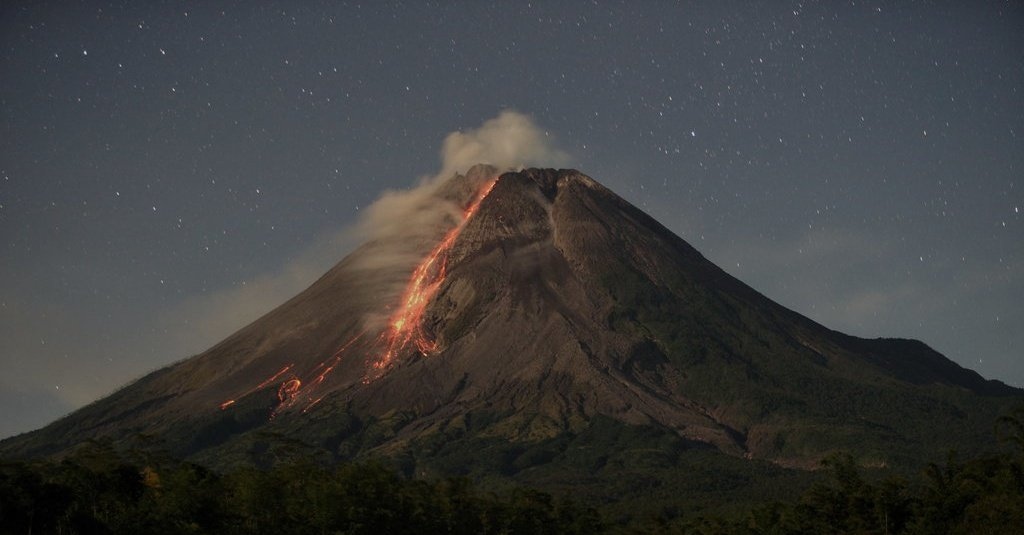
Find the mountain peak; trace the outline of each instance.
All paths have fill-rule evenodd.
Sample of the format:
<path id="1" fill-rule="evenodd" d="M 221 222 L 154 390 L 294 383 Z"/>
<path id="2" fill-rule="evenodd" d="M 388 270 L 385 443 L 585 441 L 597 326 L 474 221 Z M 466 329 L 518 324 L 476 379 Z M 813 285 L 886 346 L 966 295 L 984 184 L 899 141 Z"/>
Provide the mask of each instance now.
<path id="1" fill-rule="evenodd" d="M 44 429 L 3 442 L 3 451 L 34 454 L 58 451 L 94 436 L 126 441 L 137 433 L 160 434 L 176 453 L 215 463 L 241 459 L 266 432 L 279 432 L 339 459 L 368 454 L 416 451 L 428 465 L 433 454 L 419 448 L 442 436 L 447 441 L 501 440 L 513 444 L 530 444 L 584 434 L 600 419 L 666 432 L 686 448 L 708 448 L 736 457 L 759 458 L 786 465 L 810 466 L 829 451 L 846 447 L 892 463 L 920 459 L 923 452 L 975 445 L 989 436 L 989 418 L 1021 392 L 962 369 L 922 344 L 854 338 L 837 333 L 778 305 L 715 266 L 682 239 L 590 177 L 572 169 L 529 169 L 503 173 L 481 164 L 465 173 L 383 203 L 369 221 L 382 228 L 308 289 L 204 353 L 154 373 Z M 963 432 L 952 438 L 936 420 L 958 426 Z"/>

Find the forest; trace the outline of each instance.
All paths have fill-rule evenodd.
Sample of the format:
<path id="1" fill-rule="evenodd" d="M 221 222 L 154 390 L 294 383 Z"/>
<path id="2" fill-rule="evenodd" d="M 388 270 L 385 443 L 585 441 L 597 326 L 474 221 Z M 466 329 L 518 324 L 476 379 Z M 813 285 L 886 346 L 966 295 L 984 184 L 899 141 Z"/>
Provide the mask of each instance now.
<path id="1" fill-rule="evenodd" d="M 818 479 L 794 502 L 766 502 L 740 514 L 685 516 L 659 515 L 622 521 L 602 512 L 602 505 L 575 503 L 569 498 L 526 488 L 492 491 L 461 477 L 429 481 L 405 478 L 383 461 L 326 466 L 293 455 L 267 469 L 243 468 L 221 473 L 152 453 L 119 451 L 104 442 L 89 442 L 61 460 L 9 461 L 0 462 L 0 534 L 153 533 L 398 534 L 405 533 L 496 534 L 587 533 L 776 534 L 817 533 L 898 534 L 964 533 L 1012 534 L 1024 532 L 1024 408 L 1000 418 L 995 434 L 1003 450 L 998 454 L 961 459 L 952 451 L 944 463 L 930 463 L 916 477 L 906 478 L 864 470 L 848 454 L 838 453 L 823 460 Z"/>

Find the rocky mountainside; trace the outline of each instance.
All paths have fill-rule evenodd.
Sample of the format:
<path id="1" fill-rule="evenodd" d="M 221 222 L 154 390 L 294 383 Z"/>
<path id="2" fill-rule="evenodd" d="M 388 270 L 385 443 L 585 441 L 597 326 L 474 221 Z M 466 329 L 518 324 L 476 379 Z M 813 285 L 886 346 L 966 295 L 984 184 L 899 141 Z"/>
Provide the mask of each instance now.
<path id="1" fill-rule="evenodd" d="M 756 467 L 813 467 L 830 451 L 849 450 L 866 466 L 915 466 L 955 448 L 968 453 L 991 447 L 994 418 L 1022 398 L 1022 391 L 978 376 L 916 341 L 854 338 L 828 329 L 771 301 L 709 262 L 690 245 L 592 179 L 574 170 L 531 169 L 498 175 L 491 167 L 479 166 L 436 187 L 434 202 L 455 207 L 436 229 L 365 243 L 303 292 L 205 352 L 158 371 L 42 429 L 0 442 L 2 456 L 54 455 L 88 439 L 103 438 L 128 447 L 161 447 L 177 455 L 215 466 L 266 462 L 284 444 L 330 461 L 387 455 L 411 474 L 464 474 L 520 480 L 559 489 L 586 480 L 613 487 L 622 471 L 649 476 L 667 467 L 728 465 L 735 474 Z M 615 487 L 612 495 L 640 491 Z"/>

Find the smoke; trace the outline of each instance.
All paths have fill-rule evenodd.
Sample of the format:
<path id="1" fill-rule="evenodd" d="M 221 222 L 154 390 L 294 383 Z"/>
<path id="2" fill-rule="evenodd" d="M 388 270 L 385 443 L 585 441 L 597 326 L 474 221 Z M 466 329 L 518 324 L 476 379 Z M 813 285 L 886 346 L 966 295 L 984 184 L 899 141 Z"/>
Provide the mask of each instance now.
<path id="1" fill-rule="evenodd" d="M 567 164 L 570 160 L 568 155 L 555 147 L 551 136 L 536 125 L 529 116 L 507 109 L 494 118 L 486 121 L 477 129 L 451 133 L 446 136 L 441 149 L 441 168 L 435 175 L 423 178 L 417 186 L 411 189 L 387 191 L 366 210 L 357 228 L 357 236 L 364 240 L 390 240 L 396 237 L 408 237 L 410 232 L 422 231 L 430 233 L 458 218 L 462 209 L 455 201 L 442 199 L 439 190 L 449 179 L 464 172 L 470 184 L 493 177 L 496 173 L 531 166 L 553 167 Z M 479 163 L 488 166 L 469 171 Z"/>
<path id="2" fill-rule="evenodd" d="M 446 136 L 440 152 L 441 168 L 435 175 L 421 178 L 418 185 L 410 189 L 387 191 L 365 211 L 355 230 L 355 242 L 372 242 L 374 246 L 363 250 L 353 268 L 374 273 L 365 279 L 377 281 L 374 292 L 390 302 L 398 300 L 412 270 L 448 229 L 460 221 L 466 203 L 481 184 L 504 171 L 531 166 L 560 166 L 570 162 L 567 154 L 556 148 L 551 136 L 536 125 L 529 116 L 507 109 L 475 129 L 451 133 Z M 378 327 L 382 317 L 372 317 L 367 322 L 370 328 Z"/>
<path id="3" fill-rule="evenodd" d="M 536 125 L 529 116 L 507 109 L 494 118 L 486 121 L 477 129 L 451 133 L 446 136 L 441 151 L 441 168 L 435 175 L 421 178 L 418 185 L 410 189 L 388 190 L 365 211 L 355 230 L 356 242 L 373 241 L 394 246 L 361 258 L 367 268 L 391 267 L 397 264 L 403 269 L 410 258 L 418 258 L 422 251 L 415 250 L 415 244 L 427 242 L 460 219 L 466 198 L 452 198 L 460 180 L 469 189 L 501 172 L 533 165 L 555 166 L 567 164 L 569 157 L 554 146 L 552 137 Z"/>
<path id="4" fill-rule="evenodd" d="M 352 268 L 362 270 L 369 286 L 364 290 L 379 295 L 387 305 L 397 300 L 415 266 L 445 232 L 460 219 L 469 189 L 503 171 L 528 166 L 559 166 L 568 164 L 569 157 L 555 147 L 552 136 L 536 125 L 529 116 L 513 111 L 504 111 L 477 128 L 448 134 L 442 143 L 440 169 L 433 175 L 420 178 L 413 188 L 385 191 L 378 200 L 361 212 L 361 218 L 354 227 L 326 233 L 311 246 L 276 271 L 258 276 L 239 285 L 184 299 L 161 317 L 161 330 L 168 334 L 159 344 L 174 353 L 168 357 L 177 358 L 203 350 L 300 292 L 338 261 L 342 253 L 361 243 L 371 242 L 371 246 L 364 248 Z M 368 326 L 375 327 L 381 318 L 368 318 Z M 459 199 L 458 183 L 467 188 Z M 460 173 L 464 175 L 462 179 L 450 180 Z"/>
<path id="5" fill-rule="evenodd" d="M 488 164 L 501 170 L 516 169 L 533 166 L 556 167 L 567 164 L 570 159 L 567 154 L 555 148 L 550 135 L 538 127 L 529 116 L 507 109 L 493 119 L 487 121 L 478 129 L 465 132 L 452 132 L 445 138 L 441 152 L 442 167 L 436 178 L 445 179 L 456 173 L 464 172 L 476 164 Z"/>

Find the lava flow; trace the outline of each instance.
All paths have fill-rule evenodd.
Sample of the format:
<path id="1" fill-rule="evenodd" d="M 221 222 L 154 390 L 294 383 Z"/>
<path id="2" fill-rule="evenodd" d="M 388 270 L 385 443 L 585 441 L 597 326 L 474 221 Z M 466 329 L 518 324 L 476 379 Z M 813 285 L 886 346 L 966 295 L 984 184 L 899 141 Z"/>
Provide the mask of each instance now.
<path id="1" fill-rule="evenodd" d="M 414 271 L 404 291 L 397 311 L 390 317 L 388 326 L 381 335 L 381 339 L 387 346 L 385 353 L 373 364 L 373 368 L 379 371 L 386 369 L 393 361 L 399 352 L 403 350 L 412 342 L 423 355 L 431 353 L 437 349 L 436 341 L 430 339 L 423 330 L 422 321 L 426 308 L 445 280 L 448 256 L 453 245 L 469 221 L 492 190 L 497 182 L 497 177 L 485 183 L 467 208 L 463 211 L 462 218 L 456 226 L 447 232 L 443 238 L 420 263 Z"/>
<path id="2" fill-rule="evenodd" d="M 253 388 L 240 395 L 239 398 L 244 397 L 252 393 L 262 389 L 269 385 L 287 372 L 295 365 L 289 364 L 276 373 Z M 230 399 L 220 404 L 220 409 L 223 410 L 234 404 L 237 399 Z"/>
<path id="3" fill-rule="evenodd" d="M 313 372 L 320 370 L 318 374 L 307 383 L 303 383 L 296 377 L 281 384 L 278 393 L 279 403 L 272 413 L 271 418 L 302 400 L 307 402 L 302 411 L 304 413 L 323 399 L 323 395 L 313 398 L 315 391 L 335 369 L 340 362 L 347 349 L 360 339 L 365 333 L 365 329 L 344 344 L 333 354 L 331 358 L 320 363 L 314 368 Z"/>
<path id="4" fill-rule="evenodd" d="M 322 399 L 322 395 L 316 399 L 312 399 L 313 392 L 339 364 L 346 350 L 365 334 L 365 329 L 344 344 L 333 354 L 331 358 L 320 363 L 313 369 L 313 373 L 319 372 L 309 382 L 304 384 L 300 378 L 292 372 L 278 387 L 278 404 L 271 414 L 271 419 L 282 410 L 292 406 L 302 399 L 311 400 L 303 410 L 305 412 Z M 238 397 L 240 399 L 267 387 L 292 369 L 295 364 L 289 364 L 267 379 Z M 236 403 L 236 399 L 230 399 L 220 404 L 220 409 L 224 410 Z"/>
<path id="5" fill-rule="evenodd" d="M 446 278 L 448 257 L 455 242 L 469 221 L 499 180 L 495 178 L 484 183 L 471 202 L 462 213 L 462 217 L 456 226 L 448 231 L 441 240 L 416 267 L 406 287 L 396 312 L 389 318 L 388 324 L 376 340 L 387 349 L 371 367 L 377 372 L 368 373 L 364 381 L 379 377 L 391 364 L 400 352 L 412 344 L 424 355 L 434 352 L 438 345 L 423 329 L 422 322 L 427 306 L 437 293 Z M 345 343 L 330 357 L 305 374 L 305 381 L 293 371 L 294 365 L 290 364 L 255 387 L 238 396 L 239 399 L 264 388 L 284 377 L 277 390 L 278 403 L 271 413 L 271 419 L 283 411 L 300 403 L 305 404 L 301 412 L 306 412 L 323 399 L 323 393 L 316 397 L 318 388 L 335 369 L 348 349 L 365 335 L 365 330 Z M 224 410 L 236 403 L 234 398 L 220 404 L 220 409 Z"/>

